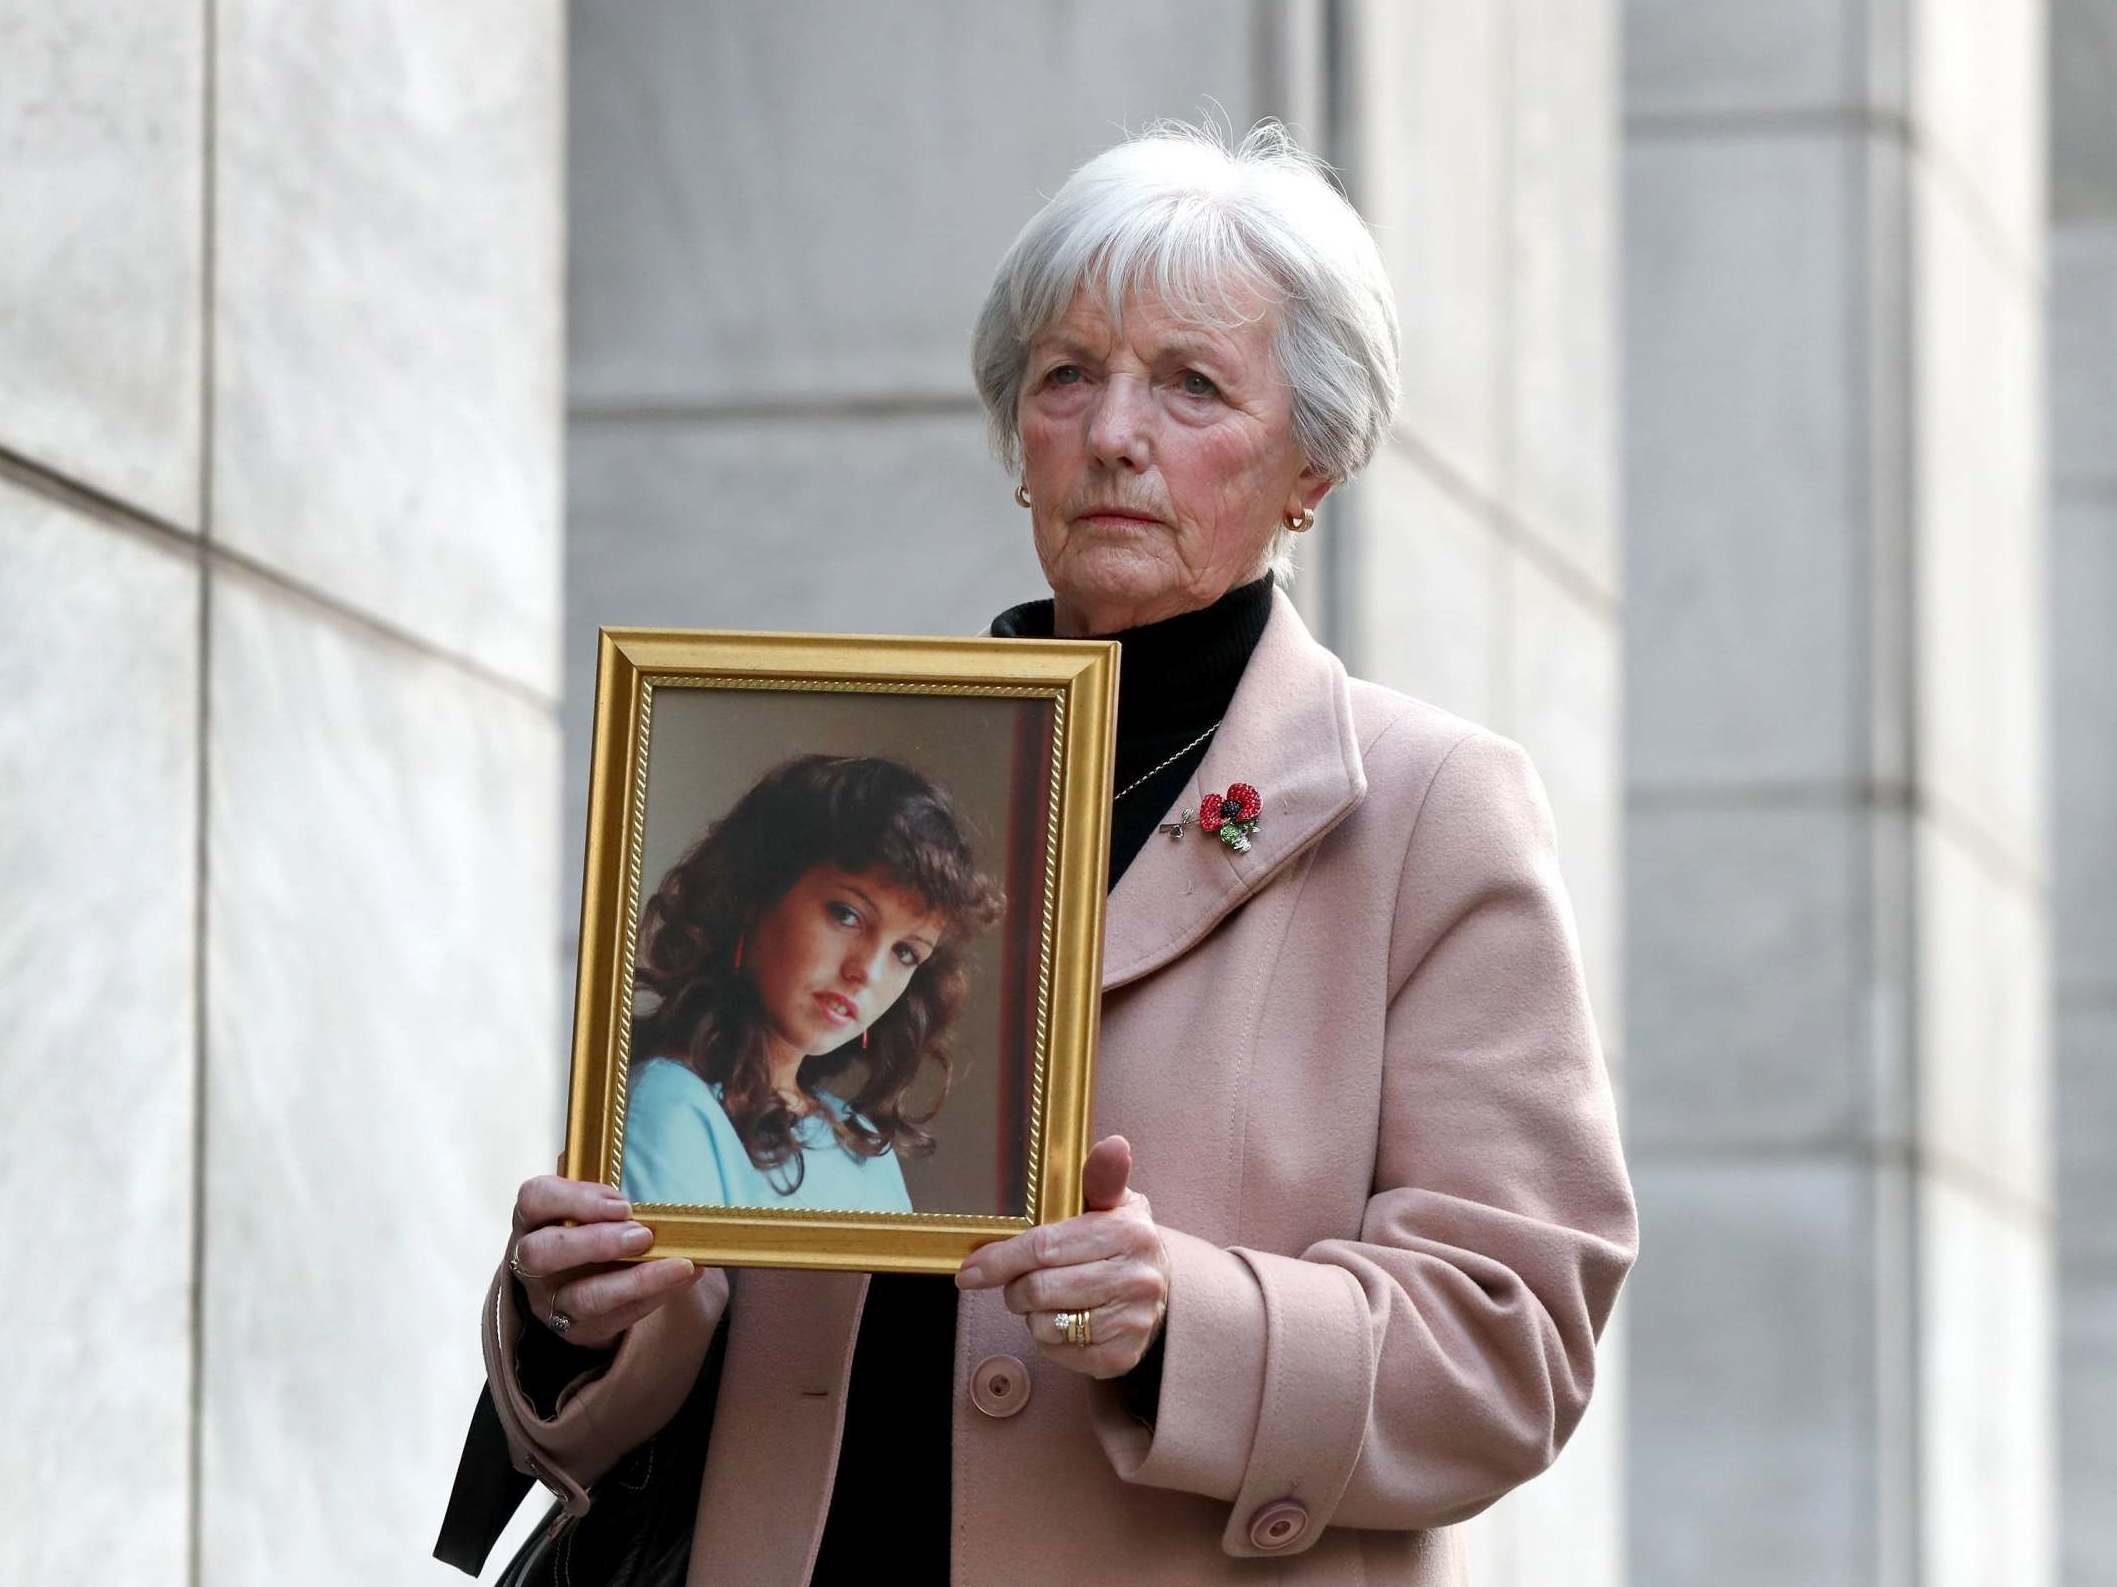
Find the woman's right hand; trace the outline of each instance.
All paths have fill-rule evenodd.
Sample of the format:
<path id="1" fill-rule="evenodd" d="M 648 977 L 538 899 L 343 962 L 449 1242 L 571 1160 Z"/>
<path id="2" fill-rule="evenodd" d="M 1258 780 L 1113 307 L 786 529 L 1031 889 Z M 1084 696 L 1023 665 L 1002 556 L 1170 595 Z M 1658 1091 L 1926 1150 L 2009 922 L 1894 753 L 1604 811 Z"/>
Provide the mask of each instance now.
<path id="1" fill-rule="evenodd" d="M 632 1260 L 652 1248 L 653 1232 L 630 1218 L 630 1203 L 609 1186 L 543 1174 L 524 1182 L 517 1193 L 508 1264 L 526 1292 L 532 1314 L 569 1343 L 590 1348 L 605 1347 L 695 1281 L 699 1270 L 688 1260 L 673 1258 L 645 1262 Z"/>

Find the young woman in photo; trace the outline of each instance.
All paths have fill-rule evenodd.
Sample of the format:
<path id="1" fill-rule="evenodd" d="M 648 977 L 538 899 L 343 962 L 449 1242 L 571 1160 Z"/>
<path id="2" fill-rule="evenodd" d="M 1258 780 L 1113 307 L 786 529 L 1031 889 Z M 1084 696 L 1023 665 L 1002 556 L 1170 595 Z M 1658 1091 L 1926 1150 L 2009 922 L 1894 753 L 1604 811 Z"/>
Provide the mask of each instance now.
<path id="1" fill-rule="evenodd" d="M 929 1124 L 947 1095 L 952 1070 L 948 1038 L 968 988 L 963 944 L 999 917 L 1000 892 L 980 870 L 948 795 L 917 772 L 889 758 L 804 755 L 768 772 L 664 877 L 642 912 L 622 1182 L 634 1202 L 912 1212 L 899 1158 L 932 1150 Z"/>

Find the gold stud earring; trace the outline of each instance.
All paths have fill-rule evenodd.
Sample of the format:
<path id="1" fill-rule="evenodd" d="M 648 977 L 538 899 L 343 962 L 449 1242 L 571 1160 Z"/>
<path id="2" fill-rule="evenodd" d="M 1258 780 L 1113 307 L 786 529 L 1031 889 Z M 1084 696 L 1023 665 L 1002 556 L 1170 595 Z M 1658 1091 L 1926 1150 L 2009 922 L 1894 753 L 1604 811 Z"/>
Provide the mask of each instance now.
<path id="1" fill-rule="evenodd" d="M 1288 514 L 1282 520 L 1283 526 L 1292 533 L 1305 533 L 1314 526 L 1316 513 L 1311 509 L 1305 509 L 1298 514 Z"/>
<path id="2" fill-rule="evenodd" d="M 1013 494 L 1016 502 L 1021 508 L 1028 509 L 1033 505 L 1026 487 L 1026 480 L 1018 482 Z"/>

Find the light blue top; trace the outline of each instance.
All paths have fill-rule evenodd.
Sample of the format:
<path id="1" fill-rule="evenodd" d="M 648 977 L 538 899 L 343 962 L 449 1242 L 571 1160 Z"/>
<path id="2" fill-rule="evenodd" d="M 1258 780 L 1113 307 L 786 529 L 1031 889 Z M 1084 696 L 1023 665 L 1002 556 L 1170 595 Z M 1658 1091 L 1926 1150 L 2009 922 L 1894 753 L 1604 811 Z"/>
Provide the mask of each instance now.
<path id="1" fill-rule="evenodd" d="M 803 1148 L 803 1178 L 793 1194 L 783 1194 L 751 1160 L 723 1107 L 719 1088 L 702 1080 L 688 1065 L 659 1056 L 635 1067 L 630 1080 L 623 1154 L 622 1189 L 628 1198 L 638 1203 L 798 1208 L 811 1210 L 913 1212 L 900 1164 L 892 1151 L 864 1159 L 845 1150 L 825 1121 L 812 1115 L 797 1122 L 795 1136 Z M 850 1105 L 826 1091 L 817 1094 L 843 1120 L 851 1115 Z"/>

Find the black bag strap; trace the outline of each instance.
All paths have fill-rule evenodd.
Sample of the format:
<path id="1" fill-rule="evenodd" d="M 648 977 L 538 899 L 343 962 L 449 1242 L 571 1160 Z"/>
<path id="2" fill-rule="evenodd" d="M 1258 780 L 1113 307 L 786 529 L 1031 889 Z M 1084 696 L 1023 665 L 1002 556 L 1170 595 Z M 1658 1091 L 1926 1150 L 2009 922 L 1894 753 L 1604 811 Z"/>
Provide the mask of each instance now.
<path id="1" fill-rule="evenodd" d="M 475 1578 L 481 1572 L 495 1541 L 506 1527 L 532 1483 L 531 1477 L 514 1469 L 504 1428 L 492 1401 L 489 1385 L 482 1385 L 466 1436 L 448 1504 L 433 1553 L 435 1558 Z"/>

